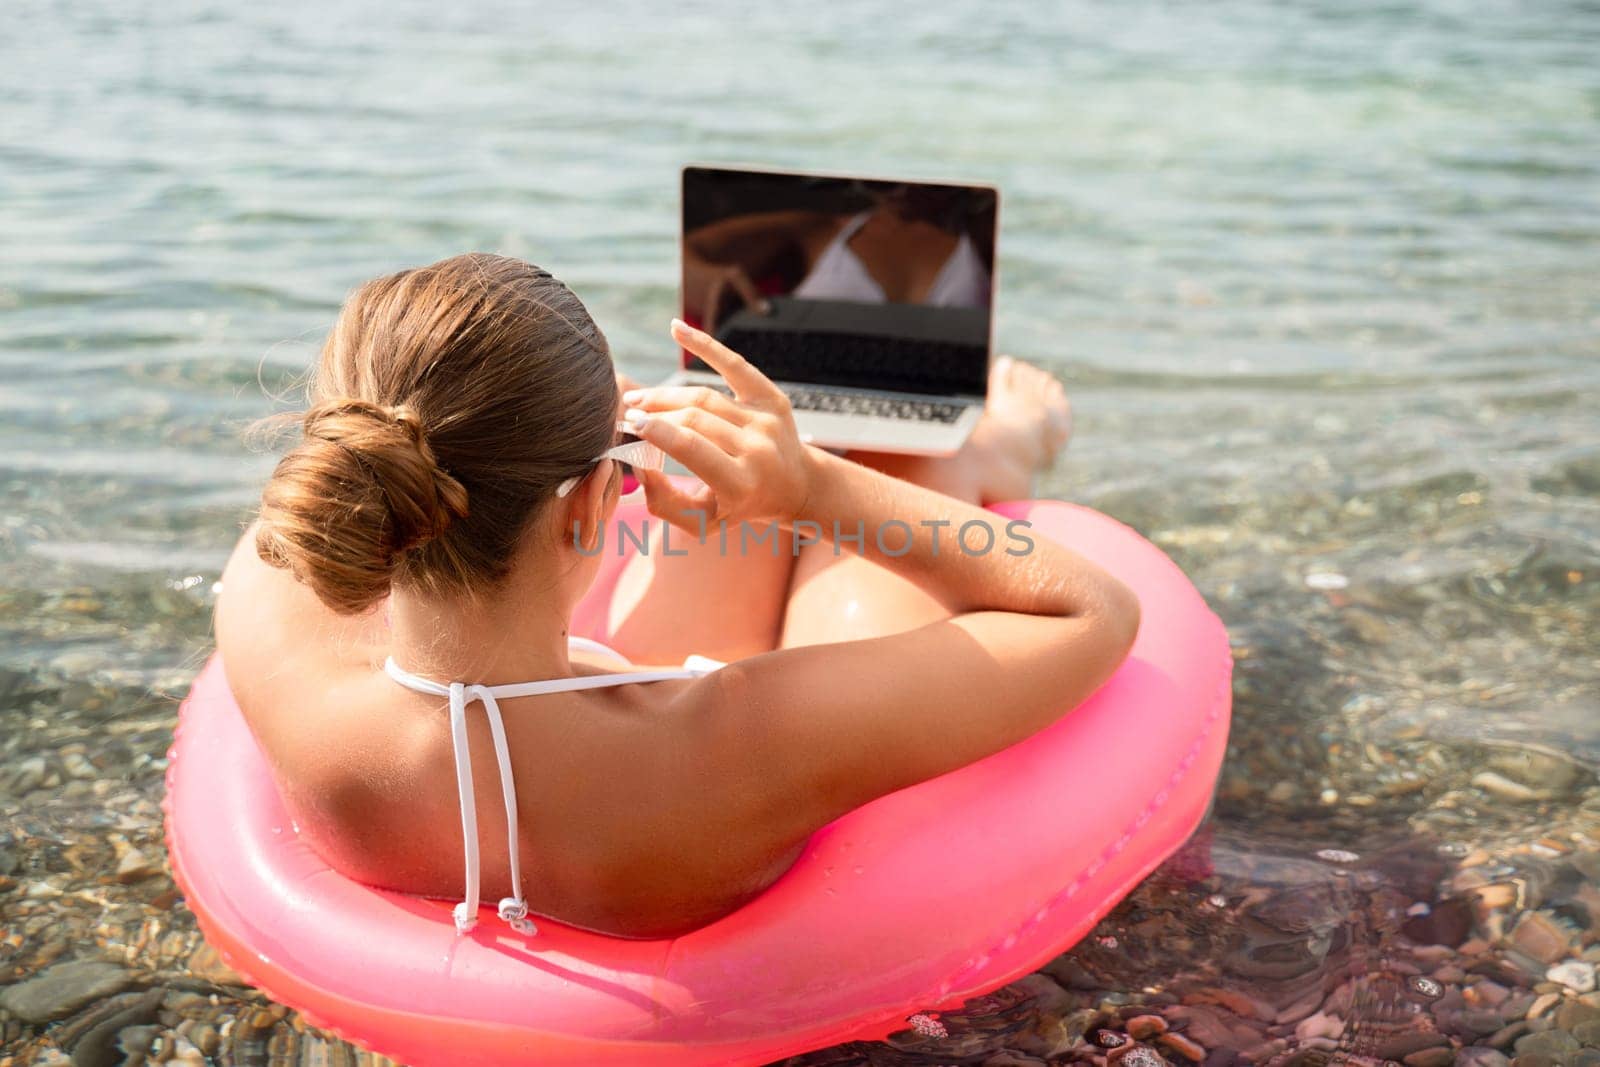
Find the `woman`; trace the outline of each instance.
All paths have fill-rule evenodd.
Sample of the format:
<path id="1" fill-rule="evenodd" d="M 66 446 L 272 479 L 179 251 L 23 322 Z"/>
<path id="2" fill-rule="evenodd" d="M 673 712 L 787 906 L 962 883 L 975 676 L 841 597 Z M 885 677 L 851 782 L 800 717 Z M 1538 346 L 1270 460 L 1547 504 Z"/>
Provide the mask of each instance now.
<path id="1" fill-rule="evenodd" d="M 228 679 L 305 838 L 339 870 L 368 883 L 447 898 L 468 885 L 457 928 L 471 928 L 481 888 L 513 924 L 533 913 L 604 933 L 637 937 L 681 934 L 734 910 L 783 874 L 815 829 L 871 799 L 980 759 L 1046 726 L 1098 688 L 1129 650 L 1139 609 L 1126 587 L 1076 554 L 1039 537 L 1028 555 L 956 552 L 951 533 L 965 522 L 991 523 L 1004 547 L 1005 524 L 978 504 L 1026 492 L 1028 479 L 1063 445 L 1064 395 L 1048 375 L 1014 363 L 997 369 L 991 412 L 967 448 L 949 460 L 879 459 L 902 477 L 801 444 L 782 393 L 736 354 L 677 322 L 672 337 L 723 374 L 736 396 L 696 388 L 629 391 L 623 408 L 606 342 L 576 297 L 547 273 L 515 259 L 472 254 L 372 281 L 350 296 L 327 342 L 311 388 L 301 441 L 282 458 L 224 575 L 215 628 Z M 675 554 L 635 558 L 610 604 L 614 640 L 634 662 L 671 663 L 695 652 L 733 662 L 719 670 L 663 671 L 644 681 L 569 647 L 569 622 L 601 563 L 594 544 L 619 501 L 620 467 L 609 457 L 620 411 L 640 435 L 695 472 L 705 485 L 685 491 L 657 471 L 640 471 L 650 512 L 679 526 Z M 908 550 L 884 563 L 870 531 L 860 547 L 817 543 L 798 553 L 722 552 L 716 537 L 693 543 L 704 519 L 874 530 L 895 519 L 911 532 Z M 541 695 L 508 697 L 481 688 L 544 680 Z"/>

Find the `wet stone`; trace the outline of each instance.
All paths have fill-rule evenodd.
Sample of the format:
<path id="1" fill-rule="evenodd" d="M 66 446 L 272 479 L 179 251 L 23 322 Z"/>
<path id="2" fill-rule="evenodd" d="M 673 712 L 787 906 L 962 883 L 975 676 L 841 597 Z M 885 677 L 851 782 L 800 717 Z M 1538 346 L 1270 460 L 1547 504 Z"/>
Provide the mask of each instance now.
<path id="1" fill-rule="evenodd" d="M 241 975 L 228 966 L 213 947 L 207 943 L 202 943 L 191 956 L 188 963 L 188 969 L 195 976 L 203 980 L 219 985 L 229 985 L 242 986 L 247 984 Z"/>
<path id="2" fill-rule="evenodd" d="M 1448 1067 L 1455 1062 L 1456 1056 L 1455 1050 L 1447 1046 L 1439 1046 L 1412 1052 L 1404 1057 L 1403 1062 L 1409 1067 Z"/>
<path id="3" fill-rule="evenodd" d="M 1377 1058 L 1392 1060 L 1403 1060 L 1412 1053 L 1437 1046 L 1448 1045 L 1449 1041 L 1447 1036 L 1438 1032 L 1410 1031 L 1391 1035 L 1379 1042 L 1376 1051 Z"/>
<path id="4" fill-rule="evenodd" d="M 1134 1016 L 1126 1021 L 1125 1026 L 1128 1034 L 1136 1040 L 1146 1040 L 1166 1032 L 1168 1028 L 1166 1021 L 1161 1016 L 1155 1015 L 1143 1014 Z"/>
<path id="5" fill-rule="evenodd" d="M 1456 1058 L 1456 1067 L 1510 1067 L 1511 1060 L 1502 1053 L 1496 1050 L 1479 1046 L 1469 1046 L 1458 1051 Z"/>
<path id="6" fill-rule="evenodd" d="M 136 848 L 131 848 L 122 857 L 117 866 L 115 875 L 117 882 L 130 883 L 142 880 L 156 873 L 159 869 L 159 865 L 153 861 L 143 852 Z"/>
<path id="7" fill-rule="evenodd" d="M 1600 1007 L 1585 1004 L 1573 997 L 1564 1001 L 1555 1011 L 1555 1020 L 1558 1028 L 1571 1032 L 1580 1026 L 1591 1022 L 1600 1021 Z"/>
<path id="8" fill-rule="evenodd" d="M 1569 930 L 1544 912 L 1534 911 L 1524 916 L 1513 931 L 1510 939 L 1512 947 L 1523 954 L 1546 965 L 1553 964 L 1572 954 L 1573 947 Z"/>
<path id="9" fill-rule="evenodd" d="M 1516 1041 L 1515 1046 L 1518 1058 L 1529 1054 L 1549 1056 L 1554 1059 L 1560 1059 L 1578 1051 L 1581 1047 L 1580 1042 L 1570 1034 L 1553 1029 L 1542 1032 L 1525 1035 Z"/>
<path id="10" fill-rule="evenodd" d="M 1133 1045 L 1116 1061 L 1125 1067 L 1167 1067 L 1166 1062 L 1155 1050 L 1143 1045 Z"/>
<path id="11" fill-rule="evenodd" d="M 123 967 L 103 961 L 77 960 L 53 965 L 35 976 L 0 990 L 0 1006 L 26 1022 L 41 1023 L 60 1018 L 87 1004 L 119 992 L 132 982 L 133 976 Z"/>
<path id="12" fill-rule="evenodd" d="M 1492 771 L 1484 771 L 1472 777 L 1472 784 L 1499 799 L 1517 803 L 1530 803 L 1540 800 L 1544 794 L 1537 790 Z"/>
<path id="13" fill-rule="evenodd" d="M 149 1053 L 160 1033 L 160 1029 L 153 1025 L 128 1026 L 120 1031 L 117 1037 L 117 1047 L 124 1056 L 129 1058 Z"/>
<path id="14" fill-rule="evenodd" d="M 139 993 L 124 993 L 105 1000 L 67 1026 L 57 1035 L 60 1042 L 71 1051 L 74 1067 L 112 1067 L 124 1060 L 120 1036 L 127 1028 L 145 1026 L 156 1018 L 165 992 L 158 988 Z"/>
<path id="15" fill-rule="evenodd" d="M 9 788 L 13 795 L 20 796 L 42 786 L 46 777 L 47 769 L 46 761 L 41 757 L 32 757 L 19 761 L 16 765 Z"/>
<path id="16" fill-rule="evenodd" d="M 1428 945 L 1459 946 L 1471 933 L 1475 922 L 1471 900 L 1465 897 L 1453 897 L 1436 904 L 1427 914 L 1410 918 L 1403 927 L 1403 932 L 1411 939 Z"/>
<path id="17" fill-rule="evenodd" d="M 1505 1026 L 1507 1021 L 1504 1016 L 1491 1010 L 1470 1010 L 1460 1013 L 1457 1019 L 1461 1030 L 1474 1037 L 1481 1037 L 1495 1033 Z"/>
<path id="18" fill-rule="evenodd" d="M 1546 973 L 1546 978 L 1578 993 L 1590 993 L 1596 990 L 1596 965 L 1586 961 L 1572 960 L 1551 967 Z"/>
<path id="19" fill-rule="evenodd" d="M 1504 986 L 1492 980 L 1485 979 L 1474 984 L 1465 991 L 1471 1001 L 1487 1008 L 1498 1008 L 1506 1001 L 1510 994 L 1509 990 Z"/>
<path id="20" fill-rule="evenodd" d="M 1542 1017 L 1559 1003 L 1561 999 L 1561 994 L 1554 992 L 1548 992 L 1538 996 L 1528 1008 L 1525 1017 L 1531 1021 Z"/>
<path id="21" fill-rule="evenodd" d="M 1207 1058 L 1206 1050 L 1197 1043 L 1182 1034 L 1172 1033 L 1165 1033 L 1158 1038 L 1158 1044 L 1181 1057 L 1195 1063 L 1200 1063 Z"/>

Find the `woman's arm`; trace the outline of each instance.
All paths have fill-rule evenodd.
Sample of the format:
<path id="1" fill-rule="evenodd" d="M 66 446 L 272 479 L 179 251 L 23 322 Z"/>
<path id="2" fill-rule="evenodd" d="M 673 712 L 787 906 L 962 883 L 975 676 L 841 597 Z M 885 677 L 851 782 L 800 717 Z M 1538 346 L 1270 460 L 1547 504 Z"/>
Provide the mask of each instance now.
<path id="1" fill-rule="evenodd" d="M 809 263 L 819 233 L 830 233 L 840 223 L 837 215 L 805 211 L 780 211 L 735 216 L 699 227 L 685 235 L 683 245 L 684 312 L 713 335 L 728 306 L 762 307 L 764 300 L 755 280 L 768 272 L 790 248 L 800 248 Z"/>
<path id="2" fill-rule="evenodd" d="M 869 640 L 776 651 L 734 664 L 717 675 L 718 699 L 741 726 L 724 732 L 761 768 L 773 794 L 772 814 L 798 836 L 882 794 L 949 771 L 1007 747 L 1056 720 L 1101 686 L 1126 656 L 1138 628 L 1139 603 L 1125 585 L 1070 549 L 1024 531 L 1028 543 L 1008 537 L 1005 520 L 984 510 L 800 444 L 784 395 L 748 363 L 704 334 L 675 325 L 675 338 L 725 376 L 736 399 L 708 390 L 657 389 L 628 394 L 642 433 L 701 477 L 704 486 L 684 491 L 657 473 L 645 480 L 651 511 L 694 531 L 704 522 L 781 521 L 794 531 L 864 533 L 859 549 L 931 592 L 952 609 L 952 617 L 905 633 Z M 969 522 L 993 531 L 995 548 L 981 555 L 960 551 L 952 538 Z M 969 544 L 988 540 L 973 527 Z"/>

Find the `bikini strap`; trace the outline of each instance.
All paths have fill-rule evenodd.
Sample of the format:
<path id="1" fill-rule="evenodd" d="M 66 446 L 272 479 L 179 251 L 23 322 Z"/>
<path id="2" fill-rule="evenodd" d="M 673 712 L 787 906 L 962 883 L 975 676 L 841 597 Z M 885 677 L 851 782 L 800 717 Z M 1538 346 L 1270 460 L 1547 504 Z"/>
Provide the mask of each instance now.
<path id="1" fill-rule="evenodd" d="M 447 685 L 404 671 L 390 656 L 384 663 L 385 674 L 402 686 L 426 694 L 448 698 L 451 733 L 464 842 L 465 898 L 451 912 L 458 937 L 475 927 L 480 905 L 480 862 L 474 787 L 465 707 L 475 700 L 484 706 L 495 752 L 508 828 L 508 854 L 513 895 L 498 901 L 497 914 L 515 930 L 528 937 L 538 932 L 530 918 L 520 879 L 518 817 L 510 755 L 498 699 L 653 681 L 699 677 L 725 665 L 708 657 L 690 656 L 683 668 L 586 676 L 495 686 L 469 685 L 454 681 Z"/>
<path id="2" fill-rule="evenodd" d="M 865 210 L 858 213 L 846 222 L 836 234 L 831 246 L 843 249 L 854 236 L 869 220 L 874 212 L 870 210 Z"/>

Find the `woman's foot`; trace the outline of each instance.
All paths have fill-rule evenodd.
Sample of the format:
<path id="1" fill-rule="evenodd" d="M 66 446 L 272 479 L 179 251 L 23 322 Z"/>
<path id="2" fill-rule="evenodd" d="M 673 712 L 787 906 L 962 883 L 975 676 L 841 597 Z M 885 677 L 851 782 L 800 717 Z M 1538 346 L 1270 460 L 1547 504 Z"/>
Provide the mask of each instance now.
<path id="1" fill-rule="evenodd" d="M 1067 446 L 1073 427 L 1071 406 L 1062 384 L 1048 371 L 1001 355 L 991 370 L 984 414 L 962 451 L 971 454 L 979 475 L 978 495 L 981 503 L 1030 498 L 1037 475 L 1052 468 L 1057 456 Z"/>

